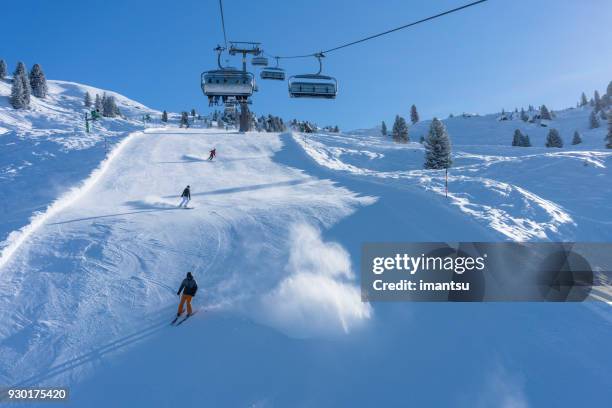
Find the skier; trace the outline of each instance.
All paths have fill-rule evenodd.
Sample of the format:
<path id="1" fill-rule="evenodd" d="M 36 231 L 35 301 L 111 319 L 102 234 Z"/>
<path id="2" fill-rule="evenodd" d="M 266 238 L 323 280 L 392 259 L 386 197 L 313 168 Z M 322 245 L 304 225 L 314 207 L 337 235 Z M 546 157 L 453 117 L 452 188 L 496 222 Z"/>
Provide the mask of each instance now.
<path id="1" fill-rule="evenodd" d="M 197 283 L 193 276 L 191 272 L 188 272 L 179 289 L 176 295 L 181 295 L 181 290 L 183 293 L 180 300 L 177 315 L 178 318 L 183 313 L 183 309 L 185 302 L 187 306 L 187 316 L 192 316 L 192 311 L 191 300 L 196 293 L 198 289 Z"/>
<path id="2" fill-rule="evenodd" d="M 191 200 L 190 187 L 188 184 L 187 186 L 183 191 L 181 195 L 182 200 L 178 207 L 180 208 L 181 207 L 187 208 L 187 205 L 190 200 Z"/>
<path id="3" fill-rule="evenodd" d="M 216 157 L 216 148 L 214 148 L 209 152 L 210 154 L 208 160 L 211 161 Z"/>

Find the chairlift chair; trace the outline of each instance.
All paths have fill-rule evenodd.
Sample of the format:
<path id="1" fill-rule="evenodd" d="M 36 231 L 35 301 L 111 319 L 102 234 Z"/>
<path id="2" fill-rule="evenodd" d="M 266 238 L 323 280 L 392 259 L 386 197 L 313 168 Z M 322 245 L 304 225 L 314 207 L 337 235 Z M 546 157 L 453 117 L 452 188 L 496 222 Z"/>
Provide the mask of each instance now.
<path id="1" fill-rule="evenodd" d="M 254 66 L 262 66 L 264 67 L 268 65 L 268 58 L 264 56 L 256 56 L 252 58 L 251 63 Z"/>
<path id="2" fill-rule="evenodd" d="M 253 93 L 255 85 L 254 75 L 249 72 L 231 67 L 222 67 L 220 60 L 221 53 L 224 49 L 219 46 L 215 49 L 218 53 L 218 63 L 219 69 L 206 71 L 201 74 L 201 88 L 204 94 L 208 97 L 210 104 L 217 103 L 221 100 L 224 102 L 233 98 L 237 100 L 247 100 Z"/>
<path id="3" fill-rule="evenodd" d="M 267 67 L 263 69 L 260 73 L 261 79 L 268 80 L 274 80 L 285 81 L 285 71 L 278 66 L 278 56 L 276 59 L 276 67 Z"/>
<path id="4" fill-rule="evenodd" d="M 325 56 L 321 53 L 315 55 L 319 62 L 319 71 L 315 74 L 306 74 L 291 76 L 288 82 L 289 96 L 295 98 L 312 98 L 335 99 L 337 94 L 338 89 L 337 80 L 333 77 L 321 74 L 322 66 L 321 58 Z"/>

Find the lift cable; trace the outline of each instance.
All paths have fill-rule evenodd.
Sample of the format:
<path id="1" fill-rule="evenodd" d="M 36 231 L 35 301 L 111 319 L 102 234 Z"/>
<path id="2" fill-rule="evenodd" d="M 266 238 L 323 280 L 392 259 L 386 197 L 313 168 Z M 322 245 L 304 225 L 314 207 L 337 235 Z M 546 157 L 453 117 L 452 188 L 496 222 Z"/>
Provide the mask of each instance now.
<path id="1" fill-rule="evenodd" d="M 326 54 L 332 52 L 364 42 L 401 30 L 435 19 L 457 12 L 488 1 L 489 0 L 479 0 L 473 2 L 426 18 L 400 26 L 395 28 L 360 39 L 347 43 L 325 50 L 308 54 L 287 56 L 278 56 L 268 55 L 273 58 L 284 59 L 292 59 L 314 57 L 321 54 Z"/>
<path id="2" fill-rule="evenodd" d="M 224 39 L 225 47 L 226 50 L 227 48 L 227 38 L 225 26 L 224 17 L 223 7 L 222 0 L 219 0 L 220 12 L 222 26 Z"/>

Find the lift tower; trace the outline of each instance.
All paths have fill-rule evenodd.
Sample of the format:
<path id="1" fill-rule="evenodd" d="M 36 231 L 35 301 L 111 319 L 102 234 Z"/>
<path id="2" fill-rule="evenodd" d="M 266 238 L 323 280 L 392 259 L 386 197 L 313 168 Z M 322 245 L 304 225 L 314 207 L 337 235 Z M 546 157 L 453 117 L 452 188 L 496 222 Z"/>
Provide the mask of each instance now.
<path id="1" fill-rule="evenodd" d="M 247 60 L 246 58 L 247 54 L 258 56 L 262 53 L 259 42 L 250 42 L 230 41 L 229 54 L 233 56 L 237 54 L 242 54 L 242 68 L 243 72 L 246 72 Z M 250 113 L 247 100 L 240 100 L 240 106 L 241 110 L 240 115 L 240 124 L 239 131 L 244 132 L 249 131 L 251 122 Z"/>

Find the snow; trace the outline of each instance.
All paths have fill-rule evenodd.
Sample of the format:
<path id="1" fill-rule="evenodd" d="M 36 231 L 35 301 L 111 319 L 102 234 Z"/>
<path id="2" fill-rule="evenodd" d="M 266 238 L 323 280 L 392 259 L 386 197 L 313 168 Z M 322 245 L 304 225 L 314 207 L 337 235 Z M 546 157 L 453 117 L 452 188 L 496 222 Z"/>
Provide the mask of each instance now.
<path id="1" fill-rule="evenodd" d="M 114 144 L 119 142 L 131 132 L 142 129 L 142 116 L 147 113 L 158 116 L 158 112 L 114 92 L 65 81 L 48 81 L 48 95 L 44 100 L 32 97 L 31 110 L 13 110 L 9 103 L 10 79 L 0 81 L 0 169 L 0 208 L 4 217 L 0 225 L 0 241 L 5 241 L 10 233 L 26 226 L 37 212 L 42 212 L 62 195 L 67 193 L 97 167 Z M 87 110 L 83 105 L 84 92 L 89 92 L 92 96 L 105 94 L 115 96 L 117 103 L 125 118 L 104 118 L 92 124 L 92 133 L 85 133 L 84 115 Z"/>
<path id="2" fill-rule="evenodd" d="M 215 129 L 139 128 L 138 115 L 147 108 L 116 94 L 118 104 L 132 119 L 104 120 L 95 134 L 79 133 L 80 100 L 85 86 L 53 81 L 49 101 L 36 101 L 32 112 L 17 112 L 0 105 L 1 143 L 15 153 L 3 156 L 0 190 L 9 223 L 3 221 L 0 263 L 0 384 L 70 386 L 72 406 L 405 406 L 577 406 L 588 392 L 591 405 L 605 405 L 610 396 L 608 375 L 612 357 L 606 350 L 612 330 L 609 305 L 600 301 L 581 304 L 417 304 L 361 302 L 357 271 L 363 242 L 548 240 L 557 241 L 610 241 L 610 151 L 603 149 L 603 129 L 587 130 L 589 109 L 560 111 L 552 122 L 566 140 L 565 149 L 544 149 L 545 128 L 515 120 L 497 121 L 497 114 L 447 119 L 454 151 L 447 199 L 444 189 L 444 173 L 423 170 L 423 148 L 419 143 L 395 144 L 369 129 L 350 134 L 246 133 Z M 193 272 L 201 288 L 193 302 L 198 313 L 178 328 L 169 325 L 178 303 L 176 291 L 187 270 Z M 509 147 L 516 127 L 529 134 L 534 148 Z M 181 191 L 188 183 L 192 189 L 191 210 L 177 208 Z M 422 122 L 409 129 L 413 141 L 426 131 L 429 122 Z M 574 129 L 582 131 L 584 145 L 567 146 Z M 68 164 L 72 169 L 51 192 L 45 182 L 66 173 Z M 109 155 L 100 147 L 105 135 L 115 139 Z M 217 147 L 217 160 L 206 161 L 210 148 Z M 17 197 L 25 185 L 35 198 Z M 597 295 L 609 301 L 611 292 L 604 288 Z"/>

